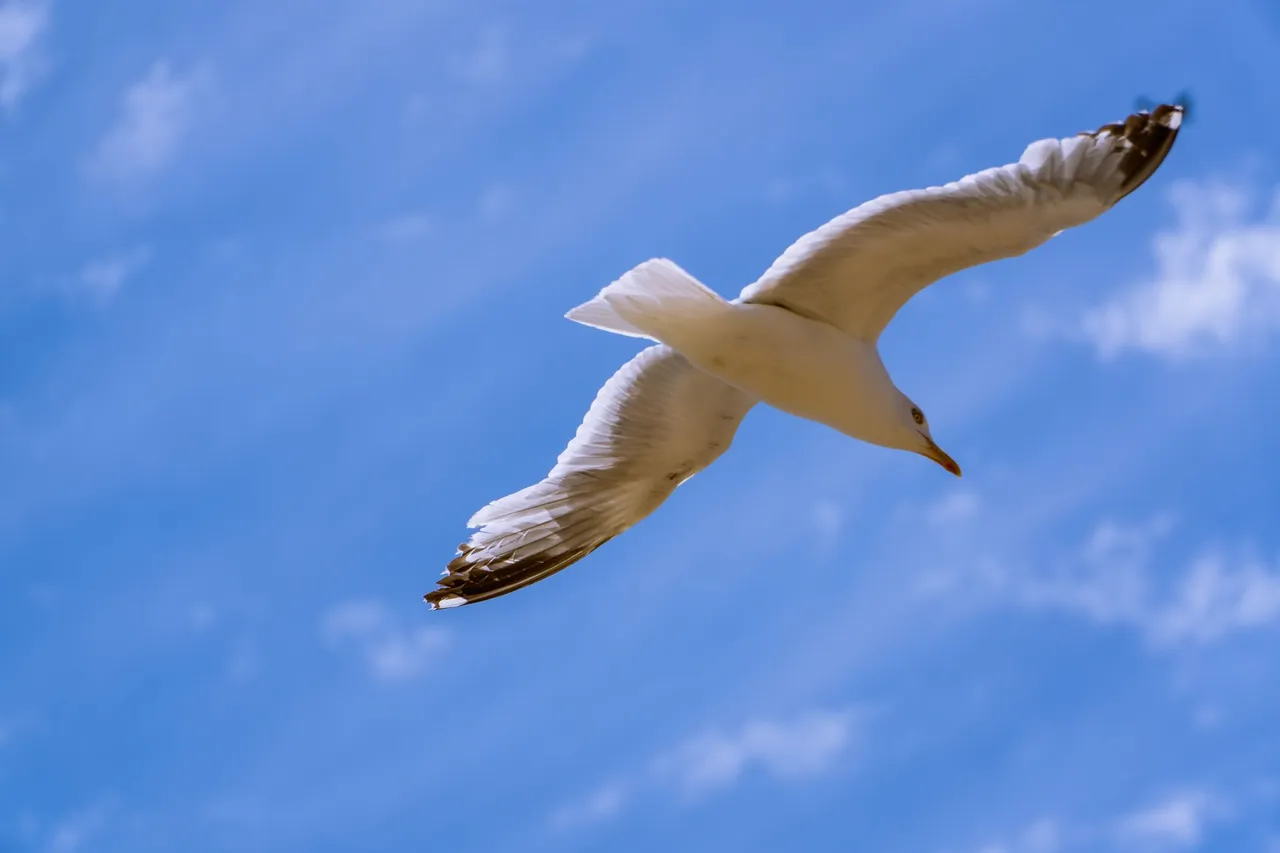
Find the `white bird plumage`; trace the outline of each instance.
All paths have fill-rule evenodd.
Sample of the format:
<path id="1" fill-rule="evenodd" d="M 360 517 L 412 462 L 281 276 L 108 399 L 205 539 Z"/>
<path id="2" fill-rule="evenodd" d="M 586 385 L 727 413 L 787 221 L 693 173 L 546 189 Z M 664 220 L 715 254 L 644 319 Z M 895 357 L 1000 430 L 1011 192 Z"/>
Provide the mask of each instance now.
<path id="1" fill-rule="evenodd" d="M 641 263 L 567 317 L 604 330 L 660 341 L 630 360 L 602 387 L 577 433 L 545 480 L 487 505 L 468 522 L 475 530 L 426 599 L 436 608 L 448 608 L 499 596 L 563 569 L 646 517 L 682 482 L 709 465 L 727 449 L 746 412 L 758 401 L 831 426 L 858 439 L 922 453 L 958 475 L 959 469 L 933 442 L 924 414 L 893 385 L 876 352 L 878 337 L 900 308 L 919 290 L 962 269 L 1027 252 L 1064 230 L 1093 220 L 1147 180 L 1165 160 L 1184 117 L 1180 105 L 1162 105 L 1089 133 L 1032 143 L 1017 162 L 972 174 L 945 186 L 893 193 L 865 203 L 800 238 L 732 302 L 725 301 L 667 259 Z"/>

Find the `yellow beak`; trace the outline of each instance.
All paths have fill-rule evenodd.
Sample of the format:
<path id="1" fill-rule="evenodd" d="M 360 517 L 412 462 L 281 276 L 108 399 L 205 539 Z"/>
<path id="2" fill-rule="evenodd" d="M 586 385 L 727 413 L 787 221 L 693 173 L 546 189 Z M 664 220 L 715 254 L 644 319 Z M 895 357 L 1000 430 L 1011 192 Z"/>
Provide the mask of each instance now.
<path id="1" fill-rule="evenodd" d="M 921 455 L 934 461 L 949 472 L 958 477 L 961 477 L 961 470 L 957 463 L 935 443 L 932 439 L 926 436 L 925 439 L 927 445 L 927 449 L 923 451 L 919 451 Z"/>

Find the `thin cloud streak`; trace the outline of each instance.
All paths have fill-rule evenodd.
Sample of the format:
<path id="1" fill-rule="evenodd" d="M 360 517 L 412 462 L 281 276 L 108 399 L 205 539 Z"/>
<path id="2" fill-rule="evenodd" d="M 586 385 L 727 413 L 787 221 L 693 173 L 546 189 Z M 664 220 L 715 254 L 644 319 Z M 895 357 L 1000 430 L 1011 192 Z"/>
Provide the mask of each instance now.
<path id="1" fill-rule="evenodd" d="M 1177 219 L 1174 227 L 1156 234 L 1151 245 L 1157 269 L 1154 277 L 1114 296 L 1110 301 L 1086 313 L 1082 327 L 1102 358 L 1112 358 L 1130 349 L 1178 360 L 1254 342 L 1280 331 L 1280 188 L 1275 191 L 1271 206 L 1260 215 L 1250 213 L 1257 206 L 1248 187 L 1215 181 L 1182 181 L 1169 190 L 1169 198 Z"/>
<path id="2" fill-rule="evenodd" d="M 152 65 L 145 76 L 128 87 L 121 98 L 119 115 L 89 156 L 85 167 L 91 178 L 108 183 L 127 185 L 148 179 L 168 168 L 177 158 L 180 148 L 210 96 L 212 81 L 211 73 L 203 69 L 184 74 L 176 73 L 167 61 L 161 60 Z"/>
<path id="3" fill-rule="evenodd" d="M 424 674 L 449 645 L 450 638 L 447 631 L 437 626 L 399 627 L 385 608 L 376 601 L 358 600 L 337 605 L 324 615 L 321 625 L 321 635 L 327 644 L 338 649 L 356 651 L 373 677 L 384 682 L 399 682 L 413 679 Z"/>
<path id="4" fill-rule="evenodd" d="M 42 40 L 49 23 L 51 3 L 46 0 L 9 0 L 0 6 L 0 105 L 12 111 L 28 93 L 45 71 L 46 61 L 43 55 Z"/>
<path id="5" fill-rule="evenodd" d="M 1154 648 L 1169 649 L 1208 645 L 1240 633 L 1280 627 L 1280 565 L 1269 565 L 1242 549 L 1234 555 L 1207 548 L 1194 556 L 1170 582 L 1166 561 L 1156 557 L 1157 548 L 1174 527 L 1172 520 L 1164 516 L 1142 525 L 1125 525 L 1103 520 L 1072 558 L 1050 562 L 1047 569 L 1003 561 L 981 560 L 962 568 L 939 570 L 923 576 L 920 589 L 927 594 L 977 597 L 1034 610 L 1058 610 L 1077 614 L 1102 625 L 1128 625 L 1137 630 Z"/>
<path id="6" fill-rule="evenodd" d="M 585 797 L 556 811 L 550 819 L 550 827 L 560 830 L 619 817 L 625 808 L 643 798 L 663 798 L 676 803 L 693 804 L 734 787 L 756 771 L 783 785 L 823 776 L 847 760 L 861 733 L 861 716 L 854 710 L 813 709 L 789 718 L 764 718 L 748 721 L 737 728 L 705 730 L 657 756 L 646 771 L 606 783 Z"/>

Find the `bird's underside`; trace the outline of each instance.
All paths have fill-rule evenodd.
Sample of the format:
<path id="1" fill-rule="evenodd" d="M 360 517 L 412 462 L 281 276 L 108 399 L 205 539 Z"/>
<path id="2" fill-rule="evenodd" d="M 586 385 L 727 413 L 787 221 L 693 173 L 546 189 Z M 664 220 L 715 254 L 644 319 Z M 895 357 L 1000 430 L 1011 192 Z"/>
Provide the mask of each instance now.
<path id="1" fill-rule="evenodd" d="M 867 202 L 797 240 L 758 281 L 744 289 L 738 301 L 778 306 L 873 343 L 898 309 L 922 288 L 961 269 L 1027 252 L 1060 232 L 1095 218 L 1150 179 L 1170 151 L 1183 117 L 1181 106 L 1162 105 L 1076 137 L 1032 143 L 1017 163 L 976 173 L 946 186 L 896 193 Z M 449 608 L 497 597 L 542 579 L 569 566 L 650 514 L 683 482 L 721 456 L 756 398 L 695 367 L 673 349 L 659 344 L 640 352 L 603 386 L 572 441 L 544 480 L 483 507 L 468 523 L 474 530 L 426 598 L 434 609 Z M 629 334 L 619 323 L 596 322 L 598 300 L 575 309 L 574 320 Z"/>
<path id="2" fill-rule="evenodd" d="M 649 346 L 621 368 L 603 385 L 576 435 L 543 481 L 485 506 L 468 523 L 477 530 L 449 564 L 438 588 L 425 597 L 436 608 L 445 608 L 495 597 L 542 579 L 579 560 L 653 511 L 684 481 L 711 463 L 728 448 L 743 417 L 756 401 L 739 390 L 691 366 L 686 359 L 664 345 Z"/>

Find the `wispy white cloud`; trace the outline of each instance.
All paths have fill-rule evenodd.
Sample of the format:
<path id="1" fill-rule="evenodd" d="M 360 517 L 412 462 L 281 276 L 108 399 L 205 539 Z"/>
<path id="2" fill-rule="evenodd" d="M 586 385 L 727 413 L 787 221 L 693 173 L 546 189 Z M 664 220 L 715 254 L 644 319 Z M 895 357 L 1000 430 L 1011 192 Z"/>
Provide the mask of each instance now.
<path id="1" fill-rule="evenodd" d="M 1005 575 L 1003 583 L 1008 583 L 1007 592 L 1022 605 L 1073 611 L 1101 624 L 1129 623 L 1150 629 L 1154 622 L 1153 592 L 1147 570 L 1156 544 L 1169 533 L 1173 525 L 1172 518 L 1161 516 L 1141 525 L 1128 526 L 1109 521 L 1100 522 L 1074 556 L 1045 571 L 1033 573 L 1015 572 Z"/>
<path id="2" fill-rule="evenodd" d="M 585 797 L 554 812 L 550 823 L 553 828 L 560 829 L 613 818 L 644 794 L 672 795 L 689 802 L 732 787 L 754 770 L 785 783 L 816 777 L 833 769 L 848 753 L 857 735 L 858 715 L 853 711 L 816 709 L 789 719 L 761 719 L 748 722 L 735 729 L 719 729 L 703 732 L 655 758 L 645 771 L 606 783 Z"/>
<path id="3" fill-rule="evenodd" d="M 615 817 L 625 808 L 631 796 L 631 786 L 621 780 L 604 784 L 580 800 L 569 804 L 554 813 L 549 824 L 556 830 L 565 830 L 584 825 L 601 822 Z"/>
<path id="4" fill-rule="evenodd" d="M 11 0 L 0 5 L 0 102 L 6 109 L 15 106 L 37 81 L 45 66 L 40 46 L 41 38 L 47 27 L 49 16 L 49 3 L 42 0 Z"/>
<path id="5" fill-rule="evenodd" d="M 818 775 L 830 769 L 849 746 L 853 736 L 854 715 L 848 711 L 812 711 L 788 721 L 760 720 L 747 723 L 737 730 L 708 732 L 690 740 L 659 760 L 656 765 L 659 773 L 667 777 L 686 795 L 695 796 L 732 786 L 754 767 L 780 780 L 798 779 Z"/>
<path id="6" fill-rule="evenodd" d="M 1280 190 L 1276 194 L 1270 209 L 1257 216 L 1254 196 L 1247 187 L 1210 181 L 1177 183 L 1170 194 L 1177 221 L 1174 228 L 1157 234 L 1153 241 L 1156 276 L 1116 295 L 1111 301 L 1086 313 L 1082 328 L 1101 356 L 1110 357 L 1126 349 L 1142 350 L 1172 358 L 1186 358 L 1211 348 L 1235 345 L 1280 330 Z"/>
<path id="7" fill-rule="evenodd" d="M 1096 623 L 1133 626 L 1154 646 L 1164 648 L 1212 643 L 1235 633 L 1280 626 L 1280 565 L 1273 566 L 1247 553 L 1232 556 L 1216 550 L 1204 550 L 1188 562 L 1182 572 L 1172 575 L 1155 557 L 1156 546 L 1173 530 L 1172 519 L 1161 517 L 1142 525 L 1099 524 L 1075 555 L 1047 567 L 1030 570 L 992 561 L 980 562 L 976 568 L 949 570 L 927 576 L 920 588 L 924 593 L 955 592 L 962 583 L 967 591 L 1032 609 L 1050 609 L 1076 613 Z"/>
<path id="8" fill-rule="evenodd" d="M 374 601 L 351 601 L 335 606 L 322 618 L 321 635 L 332 646 L 353 649 L 359 653 L 373 676 L 382 681 L 403 681 L 422 674 L 448 642 L 448 634 L 443 629 L 425 626 L 410 630 L 400 629 L 383 606 Z"/>
<path id="9" fill-rule="evenodd" d="M 1248 558 L 1233 563 L 1221 555 L 1210 553 L 1197 558 L 1183 577 L 1174 594 L 1158 612 L 1150 627 L 1153 637 L 1164 643 L 1190 642 L 1206 643 L 1235 632 L 1280 623 L 1280 570 Z"/>
<path id="10" fill-rule="evenodd" d="M 1039 819 L 1007 838 L 977 846 L 976 853 L 1067 853 L 1073 851 L 1119 850 L 1128 853 L 1169 853 L 1197 848 L 1205 839 L 1212 823 L 1224 821 L 1232 817 L 1225 802 L 1201 790 L 1183 789 L 1157 801 L 1133 810 L 1101 819 L 1070 823 L 1047 817 Z"/>
<path id="11" fill-rule="evenodd" d="M 928 521 L 937 526 L 949 526 L 961 524 L 972 520 L 977 517 L 981 509 L 981 501 L 976 493 L 966 490 L 957 490 L 949 493 L 928 507 L 925 514 Z"/>
<path id="12" fill-rule="evenodd" d="M 376 231 L 379 238 L 389 243 L 399 245 L 412 243 L 419 240 L 431 232 L 433 225 L 432 219 L 429 215 L 419 212 L 408 212 L 387 220 L 377 226 Z"/>
<path id="13" fill-rule="evenodd" d="M 1116 836 L 1127 849 L 1185 850 L 1198 846 L 1205 834 L 1206 825 L 1217 813 L 1215 801 L 1202 791 L 1184 791 L 1173 795 L 1166 800 L 1134 812 L 1118 821 Z"/>
<path id="14" fill-rule="evenodd" d="M 149 178 L 170 166 L 205 101 L 211 95 L 211 75 L 204 69 L 184 75 L 176 74 L 165 61 L 153 65 L 142 79 L 130 85 L 123 95 L 119 115 L 89 157 L 86 169 L 97 179 L 115 182 L 130 182 Z"/>
<path id="15" fill-rule="evenodd" d="M 1049 818 L 1042 818 L 1028 826 L 1011 839 L 995 843 L 988 843 L 978 849 L 978 853 L 1057 853 L 1065 848 L 1064 834 L 1059 822 Z"/>
<path id="16" fill-rule="evenodd" d="M 1280 623 L 1280 572 L 1246 556 L 1233 561 L 1210 551 L 1195 558 L 1172 585 L 1161 588 L 1154 580 L 1152 547 L 1169 528 L 1168 521 L 1160 520 L 1143 527 L 1129 528 L 1104 522 L 1096 530 L 1073 569 L 1052 580 L 1029 579 L 1019 594 L 1028 603 L 1077 611 L 1101 623 L 1132 624 L 1154 644 L 1165 647 L 1212 642 L 1232 633 Z"/>
<path id="17" fill-rule="evenodd" d="M 75 287 L 71 288 L 71 295 L 84 298 L 97 307 L 102 307 L 114 299 L 127 281 L 144 269 L 151 260 L 152 252 L 149 246 L 141 245 L 89 261 L 82 267 Z"/>

